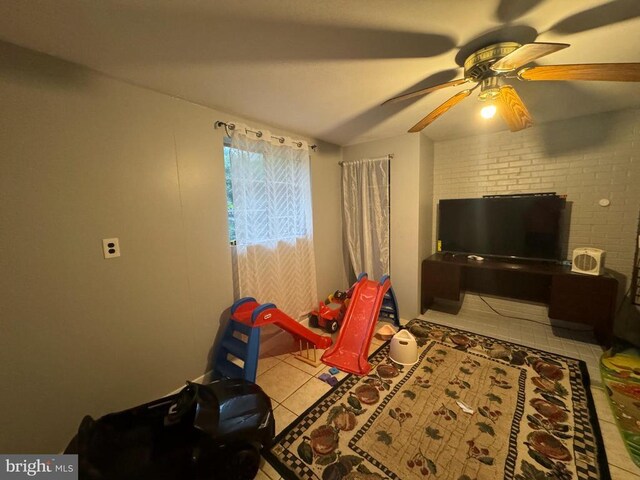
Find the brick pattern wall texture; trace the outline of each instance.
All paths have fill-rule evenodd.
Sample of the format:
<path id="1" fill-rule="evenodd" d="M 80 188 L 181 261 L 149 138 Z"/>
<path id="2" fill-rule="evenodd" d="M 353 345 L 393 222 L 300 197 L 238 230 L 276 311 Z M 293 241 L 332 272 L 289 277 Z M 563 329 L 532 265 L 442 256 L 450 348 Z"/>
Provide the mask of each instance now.
<path id="1" fill-rule="evenodd" d="M 570 208 L 570 223 L 566 249 L 568 259 L 576 246 L 590 246 L 604 249 L 606 253 L 606 267 L 627 277 L 625 289 L 629 287 L 635 252 L 637 221 L 640 208 L 640 110 L 635 109 L 593 115 L 536 126 L 520 132 L 512 133 L 507 131 L 434 143 L 434 215 L 433 240 L 437 242 L 437 205 L 440 199 L 480 197 L 489 194 L 548 192 L 566 193 Z M 602 207 L 597 203 L 604 198 L 611 200 L 610 206 Z"/>

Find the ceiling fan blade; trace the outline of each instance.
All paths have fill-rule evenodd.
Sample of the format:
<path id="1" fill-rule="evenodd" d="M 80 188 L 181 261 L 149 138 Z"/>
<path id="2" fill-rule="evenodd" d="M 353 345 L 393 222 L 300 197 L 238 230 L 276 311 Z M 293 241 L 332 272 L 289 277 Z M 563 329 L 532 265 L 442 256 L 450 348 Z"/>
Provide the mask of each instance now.
<path id="1" fill-rule="evenodd" d="M 505 85 L 500 88 L 500 94 L 496 100 L 496 106 L 502 117 L 509 127 L 512 132 L 518 131 L 526 128 L 532 126 L 533 122 L 530 113 L 513 87 L 509 85 Z"/>
<path id="2" fill-rule="evenodd" d="M 450 98 L 431 112 L 419 122 L 411 128 L 408 132 L 413 133 L 419 132 L 447 111 L 470 95 L 473 89 L 468 89 L 457 93 L 457 94 Z"/>
<path id="3" fill-rule="evenodd" d="M 461 78 L 422 89 L 412 92 L 400 95 L 392 98 L 385 101 L 382 105 L 385 105 L 390 103 L 394 103 L 411 98 L 428 94 L 428 93 L 444 88 L 452 86 L 457 86 L 468 82 L 470 80 L 465 78 Z"/>
<path id="4" fill-rule="evenodd" d="M 498 72 L 509 72 L 529 63 L 537 59 L 568 47 L 571 45 L 560 43 L 548 43 L 536 42 L 523 45 L 511 53 L 495 62 L 491 67 L 492 70 Z"/>
<path id="5" fill-rule="evenodd" d="M 640 82 L 640 63 L 612 63 L 610 64 L 579 64 L 536 66 L 520 70 L 517 74 L 520 79 L 540 81 L 547 80 L 573 80 L 596 81 L 615 81 Z"/>

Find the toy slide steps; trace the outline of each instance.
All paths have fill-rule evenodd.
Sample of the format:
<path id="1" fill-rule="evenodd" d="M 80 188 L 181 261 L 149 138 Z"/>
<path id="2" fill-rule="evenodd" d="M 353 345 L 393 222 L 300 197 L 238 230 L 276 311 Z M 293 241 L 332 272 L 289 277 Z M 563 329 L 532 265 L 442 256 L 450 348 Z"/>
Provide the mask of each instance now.
<path id="1" fill-rule="evenodd" d="M 274 304 L 268 303 L 260 305 L 253 297 L 246 297 L 236 301 L 231 308 L 231 319 L 254 328 L 263 326 L 269 324 L 274 324 L 294 336 L 297 340 L 301 340 L 310 344 L 318 348 L 325 349 L 329 347 L 332 343 L 331 337 L 318 335 L 302 325 L 298 322 L 277 308 Z"/>
<path id="2" fill-rule="evenodd" d="M 390 279 L 386 274 L 379 282 L 369 280 L 366 274 L 361 274 L 356 284 L 336 343 L 322 355 L 321 361 L 328 365 L 336 367 L 341 370 L 358 375 L 365 375 L 370 371 L 371 367 L 367 359 L 371 341 L 386 292 L 391 288 Z"/>
<path id="3" fill-rule="evenodd" d="M 223 334 L 222 339 L 215 352 L 214 374 L 220 377 L 235 378 L 242 378 L 251 382 L 255 382 L 257 374 L 257 366 L 260 344 L 260 330 L 252 328 L 244 324 L 231 319 L 228 323 Z M 241 366 L 235 363 L 228 358 L 229 353 L 243 362 Z M 245 336 L 246 341 L 241 340 L 235 333 L 239 333 Z"/>

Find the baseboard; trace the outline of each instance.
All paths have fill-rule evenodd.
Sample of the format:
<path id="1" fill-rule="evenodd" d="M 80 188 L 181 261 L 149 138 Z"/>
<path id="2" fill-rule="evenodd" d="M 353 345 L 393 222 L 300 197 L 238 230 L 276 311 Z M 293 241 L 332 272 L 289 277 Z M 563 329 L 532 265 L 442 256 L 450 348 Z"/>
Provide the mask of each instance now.
<path id="1" fill-rule="evenodd" d="M 195 379 L 191 380 L 191 382 L 196 383 L 202 384 L 209 383 L 211 380 L 213 373 L 213 371 L 209 371 Z M 183 389 L 185 385 L 182 385 L 182 386 L 167 394 L 164 396 L 168 396 L 173 395 L 179 392 Z"/>

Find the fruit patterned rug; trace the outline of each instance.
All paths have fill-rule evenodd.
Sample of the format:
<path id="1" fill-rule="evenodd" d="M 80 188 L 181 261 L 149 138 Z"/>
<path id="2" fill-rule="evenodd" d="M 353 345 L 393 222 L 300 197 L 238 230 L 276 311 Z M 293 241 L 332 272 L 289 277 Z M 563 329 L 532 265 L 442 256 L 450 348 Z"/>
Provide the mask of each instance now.
<path id="1" fill-rule="evenodd" d="M 419 361 L 413 366 L 396 365 L 388 358 L 389 344 L 384 345 L 369 358 L 373 368 L 368 376 L 349 375 L 281 433 L 265 457 L 285 479 L 359 480 L 408 479 L 494 480 L 502 479 L 529 480 L 581 480 L 610 478 L 585 365 L 582 361 L 415 319 L 407 327 L 418 341 Z"/>

